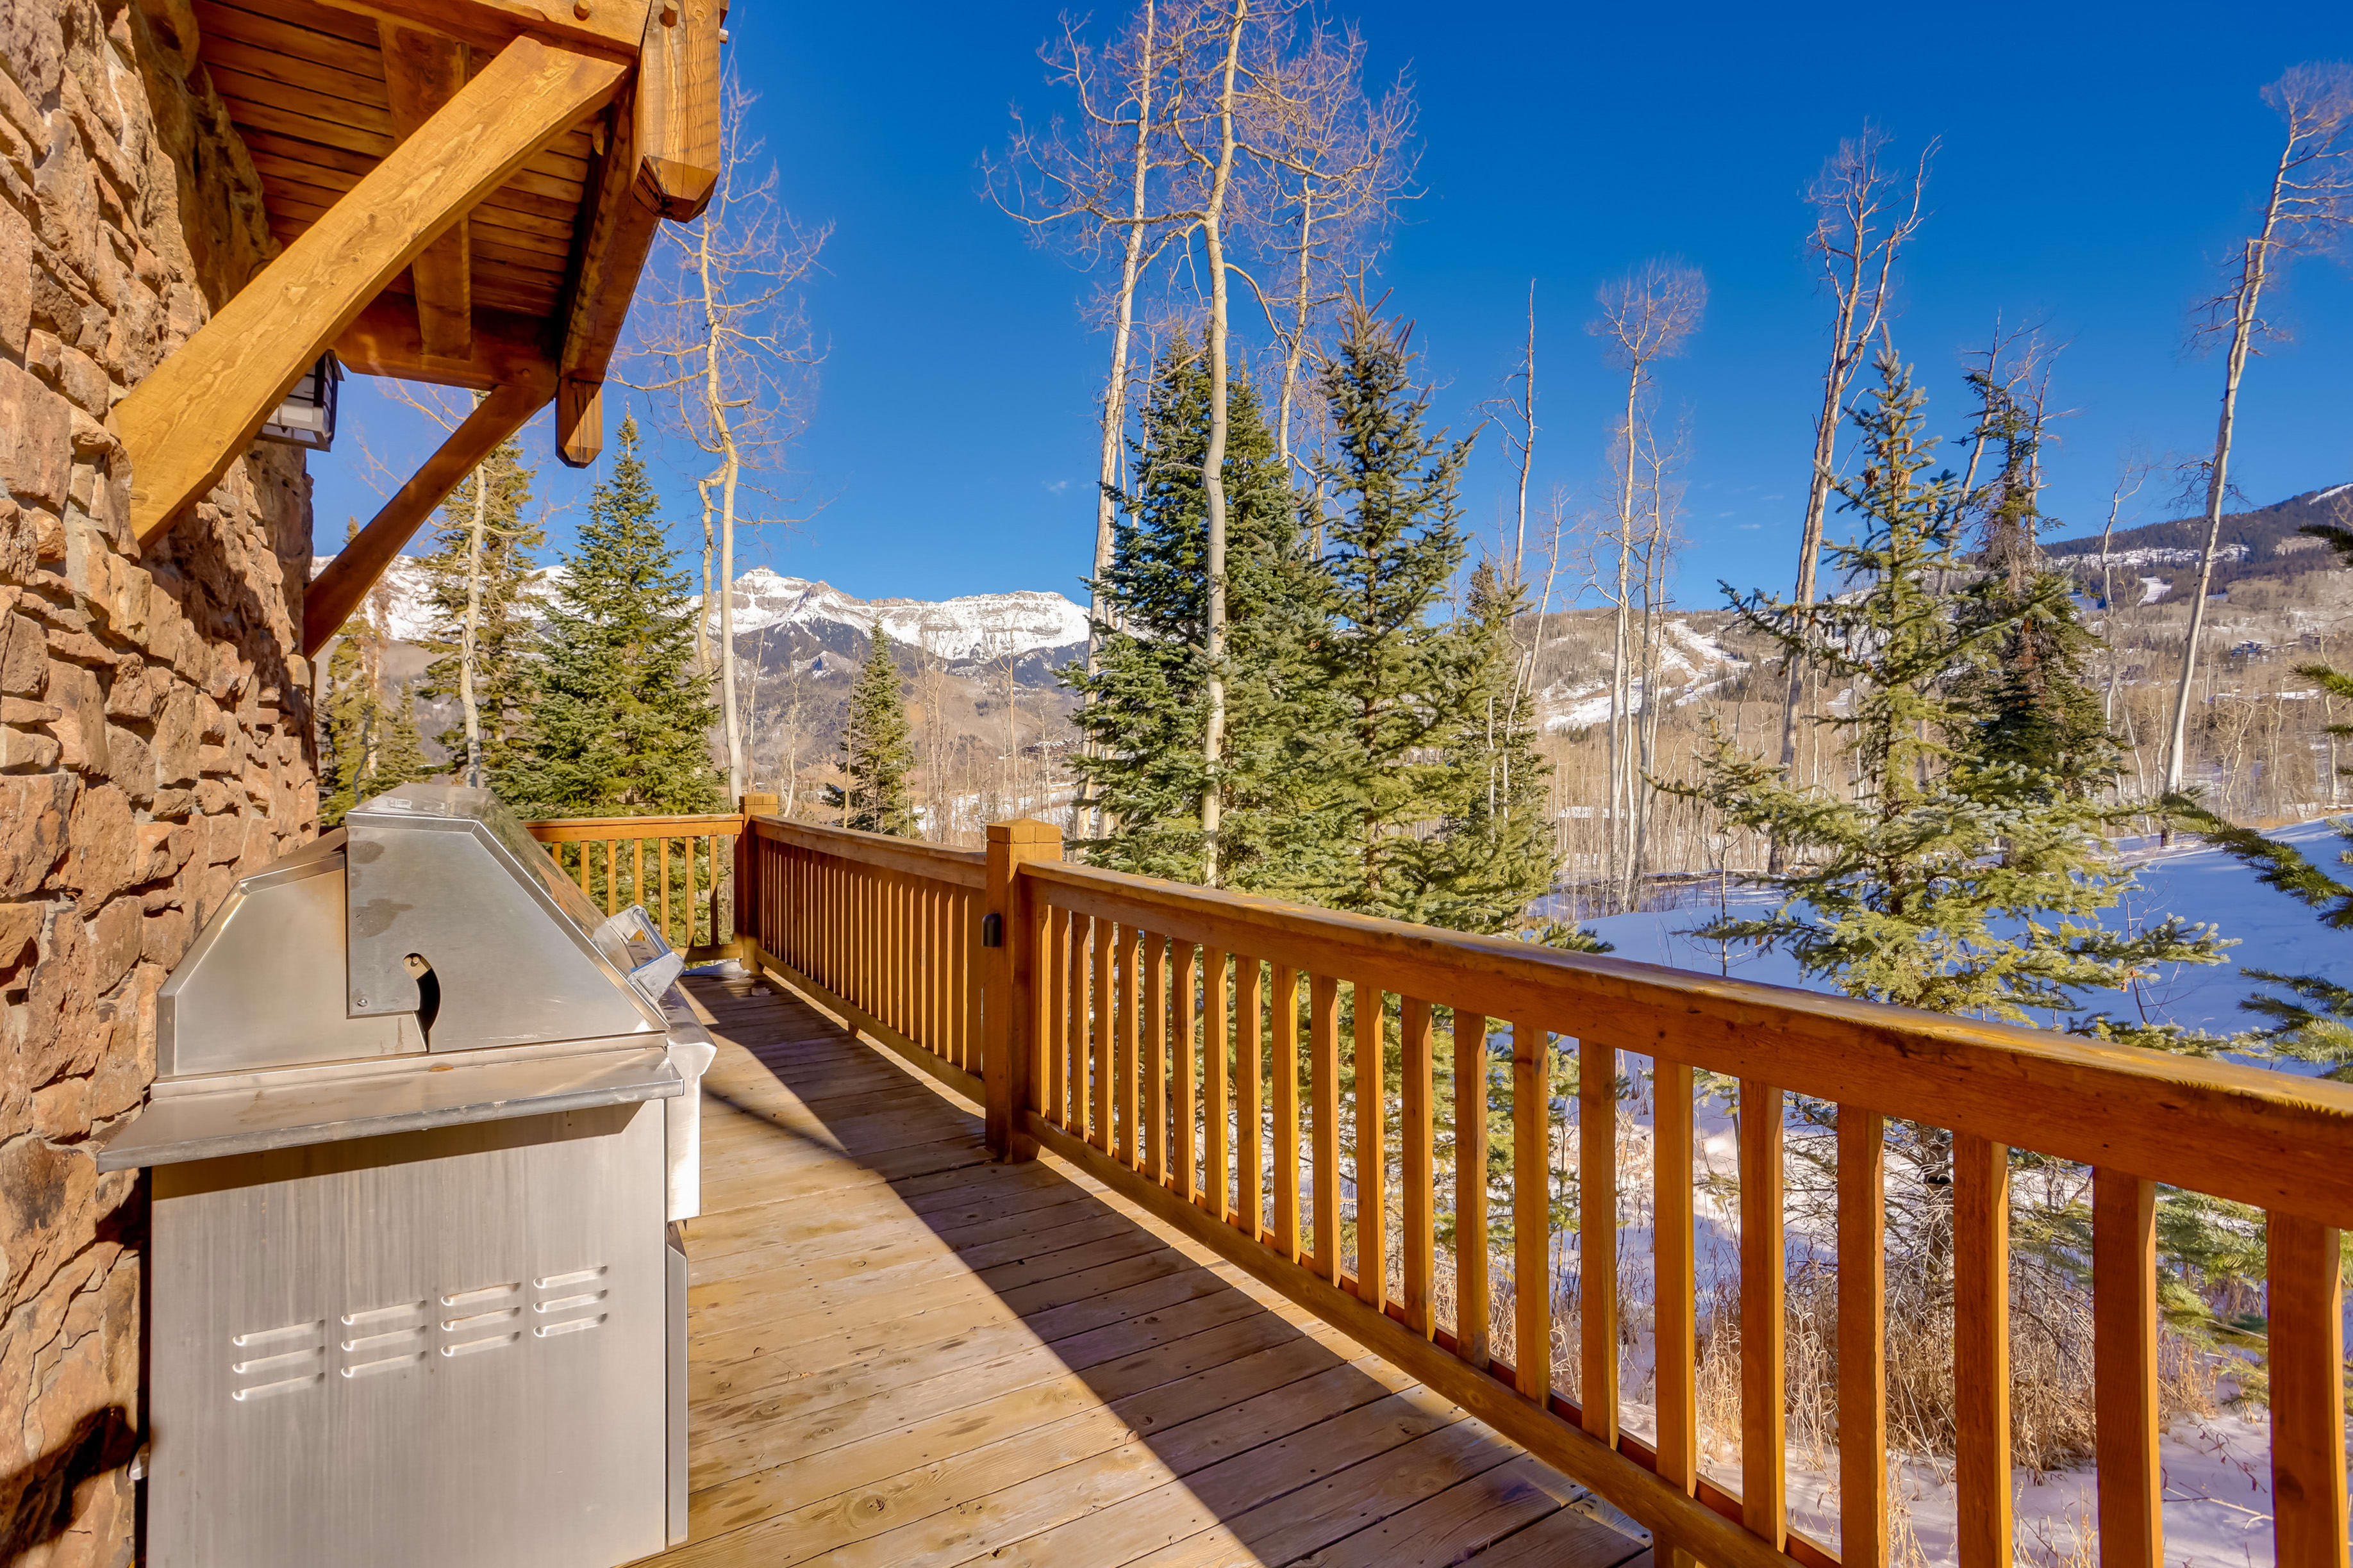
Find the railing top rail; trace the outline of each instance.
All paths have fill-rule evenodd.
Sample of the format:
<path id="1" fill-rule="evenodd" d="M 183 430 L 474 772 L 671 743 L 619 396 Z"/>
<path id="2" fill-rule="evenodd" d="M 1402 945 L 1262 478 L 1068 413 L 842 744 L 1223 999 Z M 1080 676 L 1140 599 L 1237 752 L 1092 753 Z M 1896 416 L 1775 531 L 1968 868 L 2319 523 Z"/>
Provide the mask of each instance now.
<path id="1" fill-rule="evenodd" d="M 590 840 L 740 835 L 746 819 L 739 813 L 656 816 L 620 816 L 543 819 L 522 824 L 538 841 L 554 843 Z"/>
<path id="2" fill-rule="evenodd" d="M 795 845 L 821 854 L 944 881 L 955 886 L 976 888 L 984 886 L 987 858 L 984 851 L 957 849 L 892 836 L 762 816 L 751 818 L 756 837 Z"/>
<path id="3" fill-rule="evenodd" d="M 1032 862 L 1019 868 L 1051 903 L 1192 941 L 1500 1019 L 1518 1020 L 1723 1074 L 2348 1227 L 2353 1215 L 2353 1086 L 2058 1034 L 1334 911 L 1250 894 L 1200 889 L 1067 863 Z"/>

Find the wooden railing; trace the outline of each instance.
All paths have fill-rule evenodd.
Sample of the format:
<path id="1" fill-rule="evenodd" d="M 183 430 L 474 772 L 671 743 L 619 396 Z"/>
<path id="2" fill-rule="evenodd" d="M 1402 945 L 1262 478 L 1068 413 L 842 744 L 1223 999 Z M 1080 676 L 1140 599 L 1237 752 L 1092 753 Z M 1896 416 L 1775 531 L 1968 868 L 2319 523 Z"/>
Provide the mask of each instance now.
<path id="1" fill-rule="evenodd" d="M 2097 1534 L 2104 1568 L 2161 1562 L 2155 1195 L 2159 1182 L 2267 1210 L 2272 1465 L 2277 1563 L 2344 1565 L 2347 1520 L 2339 1228 L 2353 1221 L 2353 1087 L 1340 913 L 1061 864 L 1055 831 L 1034 822 L 993 826 L 985 857 L 760 817 L 753 824 L 753 955 L 987 1103 L 991 1146 L 1017 1160 L 1042 1144 L 1206 1243 L 1628 1511 L 1687 1562 L 1876 1568 L 1889 1561 L 1883 1129 L 1894 1118 L 1952 1133 L 1952 1270 L 1959 1561 L 1972 1568 L 2012 1561 L 2008 1185 L 2013 1147 L 2092 1167 Z M 1785 1408 L 1783 1099 L 1795 1093 L 1835 1107 L 1840 1537 L 1837 1549 L 1789 1531 Z M 1555 1388 L 1550 1165 L 1573 1143 L 1583 1215 L 1618 1215 L 1620 1095 L 1646 1063 L 1654 1091 L 1651 1174 L 1657 1440 L 1620 1430 L 1618 1238 L 1583 1248 L 1574 1307 L 1576 1401 Z M 1740 1447 L 1737 1494 L 1700 1476 L 1695 1333 L 1694 1074 L 1737 1080 Z M 1505 1216 L 1487 1213 L 1489 1109 L 1506 1110 L 1515 1157 Z M 1555 1051 L 1577 1063 L 1573 1139 L 1549 1089 Z M 1509 1220 L 1512 1253 L 1491 1279 L 1492 1218 Z M 1452 1190 L 1439 1185 L 1433 1148 L 1453 1131 Z M 1441 1099 L 1438 1061 L 1478 1062 Z M 1491 1074 L 1489 1040 L 1509 1036 L 1508 1071 Z M 1400 1078 L 1388 1083 L 1385 1043 L 1395 1038 Z"/>
<path id="2" fill-rule="evenodd" d="M 977 1100 L 982 1091 L 982 907 L 987 858 L 979 852 L 948 849 L 902 838 L 755 816 L 746 840 L 739 904 L 746 934 L 756 938 L 765 963 L 931 1075 Z"/>
<path id="3" fill-rule="evenodd" d="M 734 869 L 735 847 L 747 820 L 744 814 L 550 819 L 523 824 L 589 899 L 610 913 L 635 903 L 655 916 L 667 941 L 693 961 L 732 955 L 736 948 L 725 938 L 721 888 Z M 774 796 L 748 796 L 753 808 L 773 807 Z"/>

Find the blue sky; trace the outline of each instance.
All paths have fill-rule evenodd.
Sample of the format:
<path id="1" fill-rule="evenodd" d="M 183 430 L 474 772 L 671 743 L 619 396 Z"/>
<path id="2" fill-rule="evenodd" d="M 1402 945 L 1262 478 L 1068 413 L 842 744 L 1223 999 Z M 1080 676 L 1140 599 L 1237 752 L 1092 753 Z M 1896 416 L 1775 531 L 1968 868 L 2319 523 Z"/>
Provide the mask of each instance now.
<path id="1" fill-rule="evenodd" d="M 1366 35 L 1377 76 L 1410 68 L 1421 107 L 1421 199 L 1409 205 L 1383 269 L 1392 310 L 1415 318 L 1440 419 L 1466 430 L 1515 363 L 1529 279 L 1540 310 L 1537 491 L 1592 489 L 1609 419 L 1609 382 L 1585 327 L 1596 285 L 1653 255 L 1678 255 L 1704 269 L 1713 291 L 1704 331 L 1661 378 L 1667 406 L 1691 424 L 1683 600 L 1715 605 L 1716 582 L 1788 587 L 1826 319 L 1805 255 L 1801 189 L 1839 139 L 1873 120 L 1907 150 L 1942 137 L 1926 222 L 1903 268 L 1894 331 L 1951 436 L 1961 430 L 1960 356 L 2004 317 L 2042 320 L 2067 347 L 2053 387 L 2064 421 L 2048 509 L 2074 528 L 2097 526 L 2121 448 L 2196 451 L 2211 444 L 2221 366 L 2184 352 L 2189 310 L 2250 218 L 2277 152 L 2277 122 L 2256 93 L 2290 63 L 2353 55 L 2353 27 L 2337 5 L 2014 5 L 1847 11 L 1833 7 L 1520 5 L 1341 5 Z M 827 353 L 811 425 L 784 485 L 801 523 L 757 530 L 744 558 L 871 598 L 1053 587 L 1075 595 L 1092 537 L 1092 410 L 1108 350 L 1080 312 L 1088 281 L 982 197 L 978 157 L 1005 138 L 1010 103 L 1039 115 L 1060 106 L 1035 56 L 1059 16 L 1050 4 L 786 6 L 739 0 L 731 44 L 794 215 L 836 229 L 807 308 Z M 2353 476 L 2353 274 L 2325 259 L 2298 264 L 2274 314 L 2294 333 L 2249 371 L 2235 475 L 2256 504 Z M 422 426 L 363 378 L 344 389 L 346 442 L 313 466 L 322 551 L 376 506 L 360 442 L 404 478 L 427 449 Z M 1468 521 L 1491 530 L 1510 488 L 1509 457 L 1489 432 L 1464 489 Z M 529 439 L 545 500 L 577 509 L 587 482 L 554 464 L 543 422 Z M 685 465 L 660 476 L 684 546 L 693 492 Z"/>

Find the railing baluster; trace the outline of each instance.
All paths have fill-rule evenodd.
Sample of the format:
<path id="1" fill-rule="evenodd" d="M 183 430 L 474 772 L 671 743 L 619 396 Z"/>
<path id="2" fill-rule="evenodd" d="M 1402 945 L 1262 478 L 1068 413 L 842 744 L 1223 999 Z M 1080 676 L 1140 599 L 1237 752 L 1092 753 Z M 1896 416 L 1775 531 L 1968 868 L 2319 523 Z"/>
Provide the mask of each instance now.
<path id="1" fill-rule="evenodd" d="M 1401 1100 L 1402 1310 L 1407 1325 L 1428 1340 L 1435 1334 L 1432 1303 L 1435 1216 L 1433 1203 L 1433 1056 L 1430 1004 L 1409 997 L 1401 998 Z"/>
<path id="2" fill-rule="evenodd" d="M 658 857 L 659 861 L 660 907 L 660 925 L 665 941 L 670 941 L 674 929 L 671 917 L 670 861 L 670 840 L 665 837 L 658 841 Z M 678 944 L 681 952 L 684 951 L 685 944 Z"/>
<path id="3" fill-rule="evenodd" d="M 1257 1239 L 1264 1225 L 1263 1028 L 1261 1014 L 1262 973 L 1260 959 L 1238 954 L 1235 960 L 1235 1042 L 1237 1205 L 1235 1223 L 1246 1235 Z"/>
<path id="4" fill-rule="evenodd" d="M 1200 1007 L 1202 1011 L 1202 1163 L 1198 1201 L 1221 1220 L 1226 1216 L 1226 1103 L 1229 1100 L 1226 1079 L 1226 1037 L 1230 1031 L 1226 1021 L 1226 952 L 1217 947 L 1202 947 L 1200 953 Z M 1180 1071 L 1184 1076 L 1184 1111 L 1176 1121 L 1187 1163 L 1193 1158 L 1193 1049 L 1188 1037 Z"/>
<path id="5" fill-rule="evenodd" d="M 1658 1475 L 1687 1497 L 1696 1491 L 1698 1421 L 1696 1409 L 1695 1324 L 1696 1296 L 1694 1156 L 1694 1073 L 1689 1064 L 1653 1058 L 1653 1278 L 1658 1450 Z"/>
<path id="6" fill-rule="evenodd" d="M 1177 943 L 1171 984 L 1175 1008 L 1172 1058 L 1173 1093 L 1172 1129 L 1173 1146 L 1172 1185 L 1179 1194 L 1192 1201 L 1197 1192 L 1195 1127 L 1198 1109 L 1196 1101 L 1197 1028 L 1201 1005 L 1196 989 L 1206 974 L 1205 963 L 1217 957 L 1214 952 L 1202 952 L 1188 942 Z"/>
<path id="7" fill-rule="evenodd" d="M 2118 1171 L 2094 1169 L 2093 1300 L 2098 1539 L 2101 1568 L 2158 1568 L 2162 1557 L 2161 1481 L 2158 1455 L 2155 1184 Z"/>
<path id="8" fill-rule="evenodd" d="M 1338 1146 L 1337 981 L 1321 973 L 1311 976 L 1310 1053 L 1312 1114 L 1313 1241 L 1317 1270 L 1327 1281 L 1337 1284 L 1341 1271 L 1338 1191 Z"/>
<path id="9" fill-rule="evenodd" d="M 1355 1173 L 1357 1251 L 1357 1297 L 1377 1311 L 1382 1310 L 1387 1296 L 1386 1173 L 1386 1085 L 1384 1037 L 1385 994 L 1377 982 L 1360 978 L 1352 986 L 1355 1009 L 1353 1058 L 1356 1087 Z"/>
<path id="10" fill-rule="evenodd" d="M 1578 1194 L 1580 1406 L 1584 1429 L 1607 1445 L 1617 1442 L 1619 1405 L 1618 1221 L 1616 1149 L 1618 1052 L 1614 1046 L 1580 1037 L 1579 1046 Z"/>
<path id="11" fill-rule="evenodd" d="M 1523 1019 L 1513 1022 L 1514 1226 L 1514 1371 L 1520 1394 L 1542 1405 L 1551 1391 L 1550 1163 L 1549 1031 Z"/>
<path id="12" fill-rule="evenodd" d="M 1143 938 L 1141 1000 L 1144 1089 L 1143 1126 L 1134 1147 L 1138 1164 L 1155 1185 L 1166 1185 L 1170 1175 L 1170 1126 L 1168 1115 L 1167 986 L 1165 938 L 1157 932 L 1146 932 Z"/>
<path id="13" fill-rule="evenodd" d="M 1068 1040 L 1071 1047 L 1071 1121 L 1065 1124 L 1082 1140 L 1094 1140 L 1094 1121 L 1087 1112 L 1094 1089 L 1094 1073 L 1088 1068 L 1087 1043 L 1094 1014 L 1086 980 L 1090 973 L 1090 938 L 1094 935 L 1094 916 L 1071 913 L 1071 1025 Z"/>
<path id="14" fill-rule="evenodd" d="M 2275 1561 L 2283 1568 L 2341 1568 L 2348 1559 L 2348 1500 L 2345 1453 L 2343 1297 L 2340 1231 L 2308 1219 L 2273 1211 L 2267 1219 L 2267 1300 Z"/>
<path id="15" fill-rule="evenodd" d="M 1117 927 L 1104 919 L 1091 920 L 1093 968 L 1092 993 L 1093 1084 L 1093 1124 L 1090 1133 L 1092 1143 L 1109 1156 L 1113 1152 L 1112 1087 L 1115 1074 L 1113 1055 L 1114 994 L 1112 979 L 1112 960 Z"/>
<path id="16" fill-rule="evenodd" d="M 1840 1510 L 1840 1551 L 1842 1568 L 1886 1568 L 1889 1548 L 1885 1396 L 1884 1118 L 1861 1107 L 1841 1104 L 1836 1111 L 1836 1231 Z"/>
<path id="17" fill-rule="evenodd" d="M 1958 1558 L 1963 1568 L 2008 1568 L 2013 1551 L 2010 1447 L 2008 1148 L 1972 1134 L 1956 1133 L 1953 1140 L 1956 1456 Z"/>
<path id="18" fill-rule="evenodd" d="M 1136 1048 L 1136 984 L 1137 931 L 1123 923 L 1113 928 L 1113 1079 L 1115 1158 L 1131 1168 L 1138 1167 L 1142 1152 L 1139 1139 Z"/>
<path id="19" fill-rule="evenodd" d="M 1069 911 L 1049 903 L 1042 908 L 1043 935 L 1041 949 L 1046 1073 L 1041 1113 L 1050 1123 L 1068 1128 L 1067 1050 L 1069 1011 Z"/>
<path id="20" fill-rule="evenodd" d="M 606 911 L 608 917 L 617 912 L 619 886 L 617 868 L 617 853 L 620 841 L 608 839 L 604 841 L 607 862 Z"/>
<path id="21" fill-rule="evenodd" d="M 584 841 L 578 845 L 577 879 L 584 897 L 591 897 L 590 844 Z"/>
<path id="22" fill-rule="evenodd" d="M 1489 1161 L 1487 1020 L 1483 1016 L 1456 1011 L 1453 1016 L 1455 1143 L 1457 1354 L 1472 1366 L 1484 1371 L 1491 1359 L 1488 1191 L 1487 1184 Z"/>
<path id="23" fill-rule="evenodd" d="M 1270 1019 L 1272 1033 L 1271 1079 L 1272 1105 L 1270 1152 L 1273 1168 L 1273 1247 L 1279 1255 L 1296 1263 L 1302 1258 L 1299 1177 L 1302 1143 L 1298 1087 L 1299 1081 L 1297 977 L 1295 970 L 1280 963 L 1272 965 Z"/>
<path id="24" fill-rule="evenodd" d="M 1778 1089 L 1744 1079 L 1739 1085 L 1740 1327 L 1742 1444 L 1741 1465 L 1743 1523 L 1778 1549 L 1786 1543 L 1785 1283 L 1783 1194 L 1783 1094 Z"/>
<path id="25" fill-rule="evenodd" d="M 986 1069 L 986 1055 L 982 1040 L 982 989 L 979 982 L 980 892 L 973 889 L 959 889 L 958 893 L 959 922 L 955 949 L 958 955 L 958 983 L 964 1000 L 962 1028 L 965 1056 L 972 1071 L 978 1075 Z"/>

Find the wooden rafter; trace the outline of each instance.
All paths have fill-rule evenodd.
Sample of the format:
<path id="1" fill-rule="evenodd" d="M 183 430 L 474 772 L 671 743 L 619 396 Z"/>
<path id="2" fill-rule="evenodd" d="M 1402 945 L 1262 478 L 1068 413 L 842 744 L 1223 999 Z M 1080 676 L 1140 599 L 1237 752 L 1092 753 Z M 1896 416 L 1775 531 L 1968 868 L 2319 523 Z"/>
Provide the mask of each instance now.
<path id="1" fill-rule="evenodd" d="M 333 637 L 418 527 L 475 467 L 522 427 L 548 401 L 545 389 L 532 386 L 501 387 L 482 400 L 412 479 L 396 492 L 308 588 L 305 597 L 302 634 L 304 658 L 312 658 Z"/>
<path id="2" fill-rule="evenodd" d="M 517 37 L 529 37 L 568 48 L 628 60 L 635 58 L 644 32 L 649 0 L 322 0 L 332 7 L 429 32 L 481 47 L 499 49 Z"/>
<path id="3" fill-rule="evenodd" d="M 403 142 L 417 132 L 465 84 L 469 54 L 467 44 L 388 21 L 379 22 L 383 62 L 394 135 Z M 442 237 L 427 246 L 411 263 L 415 305 L 426 353 L 438 357 L 464 358 L 470 353 L 471 314 L 470 221 L 461 216 Z"/>
<path id="4" fill-rule="evenodd" d="M 209 490 L 311 363 L 420 252 L 532 157 L 613 96 L 627 74 L 625 65 L 520 37 L 513 40 L 415 135 L 394 149 L 118 405 L 118 426 L 134 464 L 131 520 L 142 544 L 159 536 L 189 504 Z"/>
<path id="5" fill-rule="evenodd" d="M 556 381 L 556 366 L 545 342 L 544 322 L 478 305 L 472 312 L 469 351 L 461 359 L 428 353 L 417 318 L 403 296 L 386 293 L 369 304 L 333 342 L 334 351 L 347 372 L 486 392 L 506 385 L 533 385 L 552 397 Z"/>

